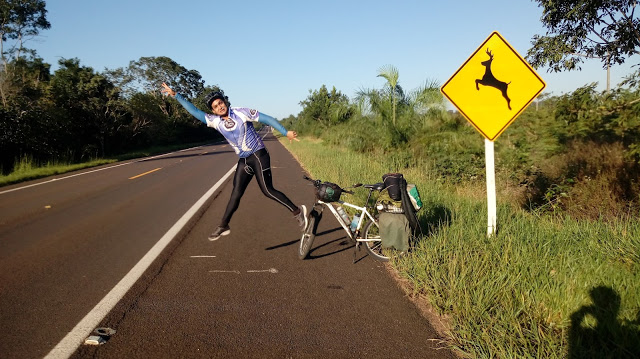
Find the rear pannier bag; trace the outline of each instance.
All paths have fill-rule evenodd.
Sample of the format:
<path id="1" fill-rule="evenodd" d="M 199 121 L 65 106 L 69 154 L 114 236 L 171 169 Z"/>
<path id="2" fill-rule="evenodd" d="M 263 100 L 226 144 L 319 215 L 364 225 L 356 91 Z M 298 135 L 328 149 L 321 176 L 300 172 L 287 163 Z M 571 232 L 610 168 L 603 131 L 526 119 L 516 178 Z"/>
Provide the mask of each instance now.
<path id="1" fill-rule="evenodd" d="M 378 201 L 377 206 L 379 212 L 394 213 L 403 213 L 408 221 L 412 236 L 417 236 L 422 233 L 416 212 L 422 207 L 422 202 L 419 195 L 416 184 L 407 184 L 407 182 L 401 173 L 388 173 L 382 176 L 386 191 L 382 191 L 388 193 L 388 197 L 391 201 L 390 205 L 384 201 Z M 400 206 L 400 211 L 394 210 Z M 381 194 L 380 199 L 385 197 Z"/>
<path id="2" fill-rule="evenodd" d="M 388 191 L 390 197 L 395 201 L 401 201 L 401 192 L 402 188 L 401 187 L 403 176 L 401 173 L 388 173 L 382 176 L 385 189 Z"/>
<path id="3" fill-rule="evenodd" d="M 336 184 L 328 182 L 325 182 L 316 187 L 316 197 L 320 200 L 324 202 L 335 202 L 339 201 L 342 191 L 342 189 Z"/>
<path id="4" fill-rule="evenodd" d="M 399 214 L 383 212 L 379 214 L 380 235 L 382 248 L 393 248 L 399 251 L 405 252 L 409 250 L 409 241 L 411 233 L 410 223 L 409 222 L 404 214 Z"/>

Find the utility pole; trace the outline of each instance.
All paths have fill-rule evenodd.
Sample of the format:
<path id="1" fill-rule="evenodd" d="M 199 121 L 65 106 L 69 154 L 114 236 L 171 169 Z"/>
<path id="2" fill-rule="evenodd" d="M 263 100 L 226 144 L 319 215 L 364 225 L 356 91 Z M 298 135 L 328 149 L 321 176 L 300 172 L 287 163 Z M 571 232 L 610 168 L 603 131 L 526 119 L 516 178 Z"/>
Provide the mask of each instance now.
<path id="1" fill-rule="evenodd" d="M 607 78 L 606 89 L 606 93 L 609 94 L 610 90 L 610 54 L 611 53 L 607 52 Z"/>

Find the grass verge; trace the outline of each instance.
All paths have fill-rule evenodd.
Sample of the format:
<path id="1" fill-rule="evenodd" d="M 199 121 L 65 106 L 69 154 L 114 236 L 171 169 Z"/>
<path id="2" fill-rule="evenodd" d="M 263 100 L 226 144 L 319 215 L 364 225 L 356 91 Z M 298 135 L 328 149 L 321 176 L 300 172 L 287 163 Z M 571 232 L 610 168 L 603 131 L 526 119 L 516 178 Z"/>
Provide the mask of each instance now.
<path id="1" fill-rule="evenodd" d="M 392 265 L 411 287 L 412 293 L 425 297 L 440 314 L 449 318 L 449 346 L 466 356 L 478 358 L 570 358 L 593 357 L 631 358 L 640 355 L 640 221 L 601 222 L 575 220 L 568 217 L 539 217 L 502 203 L 498 203 L 498 236 L 486 238 L 486 205 L 481 196 L 464 196 L 468 191 L 436 181 L 432 175 L 416 168 L 401 169 L 408 181 L 418 185 L 424 206 L 419 216 L 427 235 L 418 239 L 410 255 L 394 260 Z M 295 143 L 282 142 L 312 176 L 346 186 L 358 182 L 380 182 L 382 175 L 392 169 L 385 160 L 330 147 L 317 140 L 304 139 Z"/>
<path id="2" fill-rule="evenodd" d="M 204 143 L 197 143 L 193 144 L 185 144 L 169 146 L 159 146 L 133 152 L 117 156 L 113 158 L 95 159 L 87 162 L 79 163 L 50 162 L 40 165 L 36 163 L 29 157 L 22 157 L 16 164 L 12 172 L 6 175 L 0 175 L 0 186 L 18 183 L 26 181 L 88 168 L 130 159 L 145 157 L 149 156 L 202 145 Z"/>

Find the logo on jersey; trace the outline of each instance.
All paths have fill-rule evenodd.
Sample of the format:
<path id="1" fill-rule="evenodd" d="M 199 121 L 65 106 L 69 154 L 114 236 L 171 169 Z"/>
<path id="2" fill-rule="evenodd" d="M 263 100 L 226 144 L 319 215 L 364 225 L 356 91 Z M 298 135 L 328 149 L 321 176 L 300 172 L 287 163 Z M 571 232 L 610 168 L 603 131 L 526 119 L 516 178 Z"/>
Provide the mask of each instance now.
<path id="1" fill-rule="evenodd" d="M 236 122 L 231 119 L 232 118 L 227 118 L 224 122 L 224 127 L 229 131 L 234 129 L 236 125 Z"/>
<path id="2" fill-rule="evenodd" d="M 250 109 L 250 112 L 249 110 L 251 118 L 255 118 L 256 114 L 257 116 L 258 111 L 254 109 Z"/>

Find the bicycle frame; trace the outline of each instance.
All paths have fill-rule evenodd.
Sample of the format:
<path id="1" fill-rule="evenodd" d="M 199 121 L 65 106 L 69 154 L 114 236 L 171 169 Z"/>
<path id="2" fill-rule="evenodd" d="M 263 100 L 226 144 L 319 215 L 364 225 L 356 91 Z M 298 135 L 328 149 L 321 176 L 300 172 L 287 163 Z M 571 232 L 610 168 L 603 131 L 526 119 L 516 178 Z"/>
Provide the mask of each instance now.
<path id="1" fill-rule="evenodd" d="M 346 223 L 340 215 L 332 204 L 320 200 L 316 200 L 316 205 L 323 205 L 327 207 L 338 221 L 349 237 L 356 242 L 363 242 L 365 238 L 359 237 L 360 229 L 361 229 L 365 219 L 365 214 L 372 221 L 376 221 L 374 217 L 369 212 L 366 206 L 361 207 L 347 202 L 341 201 L 337 201 L 340 205 L 356 209 L 357 213 L 360 213 L 360 217 L 355 232 L 352 232 L 350 228 L 350 223 Z M 368 241 L 372 241 L 369 238 Z"/>
<path id="2" fill-rule="evenodd" d="M 309 221 L 302 234 L 298 255 L 300 259 L 305 259 L 310 251 L 315 235 L 315 231 L 320 220 L 324 207 L 328 207 L 331 212 L 347 235 L 350 241 L 354 243 L 354 264 L 356 261 L 356 254 L 362 243 L 367 251 L 374 259 L 387 262 L 388 258 L 380 252 L 381 248 L 381 241 L 379 231 L 379 222 L 377 219 L 377 212 L 374 206 L 370 205 L 373 192 L 375 191 L 379 192 L 384 189 L 383 183 L 369 184 L 357 184 L 350 188 L 363 187 L 369 190 L 368 196 L 362 207 L 358 205 L 341 200 L 326 202 L 319 198 L 318 190 L 321 184 L 336 187 L 340 187 L 335 184 L 328 182 L 323 183 L 319 180 L 314 180 L 304 175 L 305 179 L 313 183 L 316 188 L 316 199 L 309 214 Z M 350 230 L 352 220 L 346 221 L 342 218 L 337 209 L 340 206 L 348 207 L 356 211 L 355 216 L 359 215 L 358 223 L 355 226 L 355 231 Z M 342 193 L 354 195 L 354 192 L 341 188 Z M 327 197 L 331 198 L 332 194 Z"/>

